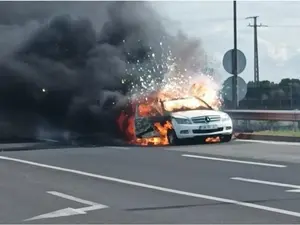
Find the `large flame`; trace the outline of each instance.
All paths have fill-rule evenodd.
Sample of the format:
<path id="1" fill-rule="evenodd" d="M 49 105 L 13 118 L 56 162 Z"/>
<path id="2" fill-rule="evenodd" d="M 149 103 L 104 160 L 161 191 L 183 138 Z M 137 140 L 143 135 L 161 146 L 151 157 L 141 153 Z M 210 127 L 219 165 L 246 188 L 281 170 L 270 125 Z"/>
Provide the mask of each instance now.
<path id="1" fill-rule="evenodd" d="M 165 76 L 162 87 L 157 91 L 150 94 L 143 98 L 131 99 L 131 112 L 129 113 L 122 112 L 118 120 L 119 125 L 121 130 L 132 144 L 145 145 L 168 145 L 167 133 L 169 129 L 172 129 L 172 125 L 170 121 L 165 121 L 164 123 L 156 122 L 153 125 L 155 129 L 159 134 L 159 137 L 141 138 L 137 138 L 135 134 L 135 117 L 136 105 L 139 104 L 138 111 L 140 117 L 162 116 L 163 112 L 160 101 L 164 101 L 165 109 L 170 112 L 178 111 L 183 108 L 188 109 L 194 109 L 202 106 L 202 103 L 204 107 L 207 105 L 196 98 L 200 98 L 213 108 L 218 109 L 221 105 L 221 101 L 218 94 L 219 87 L 211 77 L 203 75 L 199 75 L 187 76 L 187 74 L 183 75 L 179 75 L 171 68 L 169 72 Z M 215 142 L 219 139 L 211 138 L 207 138 L 206 142 Z M 174 100 L 177 99 L 182 99 L 185 98 L 184 100 Z"/>
<path id="2" fill-rule="evenodd" d="M 161 135 L 158 137 L 140 138 L 136 138 L 135 133 L 135 128 L 134 130 L 135 124 L 134 125 L 135 121 L 134 122 L 135 117 L 133 115 L 129 115 L 124 112 L 122 112 L 118 119 L 118 124 L 120 129 L 125 135 L 128 140 L 129 140 L 130 144 L 147 145 L 168 145 L 167 133 L 169 129 L 172 129 L 172 125 L 169 120 L 164 122 L 166 123 L 162 124 L 158 122 L 154 123 L 154 126 L 156 130 Z M 147 111 L 142 111 L 143 114 Z M 149 116 L 148 114 L 144 114 L 144 115 Z"/>

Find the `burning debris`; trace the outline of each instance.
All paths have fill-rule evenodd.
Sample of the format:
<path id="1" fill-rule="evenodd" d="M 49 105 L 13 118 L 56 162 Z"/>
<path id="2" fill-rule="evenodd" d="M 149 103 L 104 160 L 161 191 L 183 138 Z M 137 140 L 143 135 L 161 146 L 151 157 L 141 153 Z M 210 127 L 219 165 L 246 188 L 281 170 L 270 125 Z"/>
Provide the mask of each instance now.
<path id="1" fill-rule="evenodd" d="M 203 69 L 208 65 L 206 55 L 199 41 L 190 39 L 181 33 L 174 37 L 168 34 L 160 22 L 160 18 L 147 2 L 99 2 L 76 2 L 68 3 L 52 2 L 44 5 L 40 2 L 35 8 L 22 6 L 22 11 L 29 9 L 39 13 L 37 17 L 33 17 L 34 13 L 22 13 L 22 19 L 18 19 L 19 6 L 16 15 L 12 9 L 19 3 L 1 3 L 0 9 L 5 11 L 5 7 L 9 8 L 12 13 L 0 15 L 0 24 L 4 23 L 16 27 L 23 26 L 28 15 L 28 22 L 33 19 L 39 27 L 33 30 L 33 34 L 25 40 L 20 40 L 21 46 L 14 49 L 0 61 L 0 105 L 2 109 L 8 109 L 17 111 L 21 114 L 25 111 L 37 114 L 54 127 L 58 127 L 63 130 L 71 130 L 83 134 L 102 132 L 118 137 L 117 133 L 121 131 L 131 143 L 144 145 L 153 144 L 168 144 L 166 133 L 172 126 L 168 120 L 153 123 L 159 136 L 146 138 L 135 137 L 135 107 L 137 102 L 145 104 L 139 113 L 145 117 L 150 116 L 154 117 L 163 115 L 159 101 L 185 96 L 197 96 L 202 98 L 217 109 L 221 103 L 218 96 L 218 86 L 213 79 L 203 75 Z M 82 5 L 89 5 L 86 15 L 86 20 L 76 14 L 82 10 Z M 93 20 L 90 9 L 97 9 L 97 19 Z M 68 14 L 64 16 L 57 16 L 57 8 Z M 126 108 L 126 102 L 129 97 L 131 103 Z M 32 126 L 40 127 L 37 121 Z M 100 23 L 102 29 L 96 30 Z M 11 41 L 9 37 L 3 43 Z M 104 15 L 98 16 L 99 12 Z"/>

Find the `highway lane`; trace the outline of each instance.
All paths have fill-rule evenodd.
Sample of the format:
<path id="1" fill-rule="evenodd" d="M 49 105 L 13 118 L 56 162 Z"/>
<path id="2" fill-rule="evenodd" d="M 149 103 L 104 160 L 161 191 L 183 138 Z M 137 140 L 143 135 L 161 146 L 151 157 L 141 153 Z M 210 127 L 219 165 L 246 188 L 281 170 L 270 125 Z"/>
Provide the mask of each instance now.
<path id="1" fill-rule="evenodd" d="M 218 217 L 225 221 L 253 221 L 253 216 L 260 217 L 261 212 L 257 212 L 254 210 L 246 210 L 236 206 L 226 205 L 216 202 L 206 200 L 183 197 L 179 195 L 175 195 L 116 184 L 71 175 L 59 173 L 42 169 L 38 169 L 18 164 L 14 164 L 6 178 L 2 172 L 1 177 L 8 181 L 2 184 L 1 199 L 1 222 L 9 223 L 16 223 L 23 219 L 67 207 L 80 207 L 80 205 L 70 201 L 54 197 L 46 194 L 47 191 L 52 190 L 78 197 L 106 204 L 109 204 L 110 208 L 92 212 L 87 215 L 82 215 L 65 218 L 48 219 L 47 223 L 71 223 L 75 222 L 88 223 L 122 223 L 170 223 L 181 222 L 214 221 L 218 222 Z M 9 161 L 1 164 L 1 171 L 5 171 L 10 165 Z M 28 221 L 29 222 L 42 223 L 42 220 Z M 234 215 L 238 212 L 238 216 Z"/>
<path id="2" fill-rule="evenodd" d="M 1 156 L 27 160 L 45 165 L 50 165 L 90 173 L 88 174 L 77 174 L 72 171 L 66 171 L 18 162 L 8 161 L 0 157 L 0 176 L 2 180 L 0 187 L 0 198 L 6 200 L 0 203 L 0 207 L 5 209 L 0 213 L 0 221 L 18 223 L 28 218 L 67 207 L 81 207 L 78 203 L 52 196 L 48 191 L 54 191 L 103 204 L 110 207 L 89 212 L 87 214 L 50 219 L 36 220 L 36 223 L 69 223 L 76 222 L 89 223 L 93 222 L 104 223 L 300 223 L 300 193 L 286 193 L 287 188 L 231 179 L 235 177 L 249 178 L 300 185 L 299 171 L 300 167 L 292 160 L 275 161 L 266 159 L 266 149 L 274 149 L 277 155 L 282 145 L 271 145 L 258 143 L 240 142 L 234 142 L 229 144 L 224 144 L 155 148 L 144 148 L 140 147 L 128 148 L 113 147 L 93 148 L 53 149 L 35 151 L 3 152 Z M 227 159 L 236 159 L 239 152 L 258 151 L 259 147 L 263 153 L 263 157 L 255 156 L 255 162 L 266 163 L 261 165 L 227 161 L 219 161 L 207 159 L 197 159 L 181 156 L 187 154 L 224 158 L 225 153 Z M 138 182 L 138 185 L 116 181 L 93 175 L 100 175 Z M 253 157 L 244 156 L 237 159 L 246 161 L 254 161 Z M 287 146 L 285 150 L 292 152 L 295 146 Z M 238 200 L 233 204 L 228 204 L 228 200 Z M 174 193 L 173 189 L 186 192 L 184 193 Z M 286 167 L 276 167 L 267 164 L 281 165 Z M 139 184 L 155 185 L 143 187 Z M 156 187 L 164 187 L 169 189 L 156 189 Z M 300 153 L 294 152 L 295 158 Z M 250 205 L 238 203 L 249 202 Z M 271 209 L 263 206 L 273 207 Z"/>
<path id="3" fill-rule="evenodd" d="M 222 147 L 215 147 L 215 145 L 207 145 L 204 147 L 200 147 L 196 145 L 192 146 L 184 147 L 169 147 L 168 150 L 177 151 L 183 151 L 193 153 L 200 153 L 209 154 L 221 156 L 235 157 L 252 159 L 263 160 L 269 160 L 281 162 L 285 162 L 300 163 L 300 154 L 299 150 L 300 146 L 300 143 L 280 142 L 259 141 L 251 140 L 238 140 L 226 144 L 222 144 Z"/>

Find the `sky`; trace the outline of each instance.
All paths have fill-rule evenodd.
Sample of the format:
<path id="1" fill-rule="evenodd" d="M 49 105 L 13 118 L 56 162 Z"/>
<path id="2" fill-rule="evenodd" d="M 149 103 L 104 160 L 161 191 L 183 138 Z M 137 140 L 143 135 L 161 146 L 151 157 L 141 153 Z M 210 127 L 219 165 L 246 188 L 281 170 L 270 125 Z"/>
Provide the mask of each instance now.
<path id="1" fill-rule="evenodd" d="M 253 61 L 254 55 L 254 37 L 253 28 L 247 26 L 249 23 L 253 24 L 253 20 L 246 20 L 245 18 L 251 16 L 259 16 L 258 20 L 258 24 L 269 25 L 265 27 L 258 28 L 258 44 L 259 54 L 260 80 L 268 80 L 278 82 L 284 78 L 300 78 L 300 43 L 299 39 L 300 35 L 300 1 L 237 1 L 237 13 L 238 47 L 245 55 L 247 59 L 247 64 L 245 69 L 240 75 L 246 82 L 254 80 L 254 65 Z M 168 1 L 164 2 L 152 2 L 153 6 L 163 15 L 168 19 L 173 21 L 171 29 L 181 29 L 186 32 L 189 36 L 200 38 L 207 53 L 214 59 L 217 64 L 218 72 L 225 81 L 230 75 L 223 69 L 222 62 L 223 56 L 229 49 L 233 48 L 233 5 L 232 1 L 180 1 L 175 2 Z"/>
<path id="2" fill-rule="evenodd" d="M 278 82 L 283 78 L 300 78 L 300 43 L 299 39 L 300 33 L 300 1 L 245 1 L 237 0 L 238 34 L 238 48 L 246 54 L 247 61 L 247 65 L 245 70 L 239 75 L 247 82 L 253 80 L 254 75 L 253 62 L 253 54 L 254 50 L 253 41 L 253 28 L 247 26 L 250 21 L 245 19 L 245 17 L 252 16 L 259 16 L 258 23 L 270 26 L 258 28 L 259 59 L 260 67 L 260 80 L 267 80 Z M 161 14 L 166 25 L 171 31 L 181 29 L 191 37 L 195 37 L 202 40 L 202 44 L 208 55 L 213 58 L 214 66 L 223 80 L 227 79 L 230 75 L 224 69 L 222 65 L 222 60 L 223 56 L 229 49 L 233 48 L 233 6 L 232 1 L 202 1 L 155 1 L 151 2 L 154 8 Z M 76 7 L 72 8 L 72 4 L 66 3 L 65 7 L 40 2 L 40 3 L 29 3 L 30 7 L 21 5 L 15 5 L 9 8 L 0 7 L 0 34 L 0 57 L 8 53 L 30 35 L 40 25 L 35 19 L 54 12 L 58 14 L 66 12 L 67 10 L 92 17 L 94 21 L 98 21 L 96 25 L 101 27 L 103 18 L 102 14 L 104 9 L 95 7 L 91 4 L 82 3 L 80 7 Z"/>

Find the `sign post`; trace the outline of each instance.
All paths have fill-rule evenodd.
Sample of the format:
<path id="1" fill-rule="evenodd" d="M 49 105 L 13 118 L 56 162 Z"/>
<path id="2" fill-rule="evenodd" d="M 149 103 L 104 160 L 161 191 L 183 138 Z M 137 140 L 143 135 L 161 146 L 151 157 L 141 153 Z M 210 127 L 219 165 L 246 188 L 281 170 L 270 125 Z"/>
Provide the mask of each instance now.
<path id="1" fill-rule="evenodd" d="M 232 54 L 232 64 L 234 79 L 232 80 L 233 86 L 232 92 L 233 96 L 233 108 L 236 109 L 238 105 L 237 96 L 237 74 L 238 76 L 237 69 L 237 62 L 238 58 L 237 53 L 237 21 L 236 4 L 236 0 L 233 0 L 233 15 L 234 37 L 234 46 Z"/>

